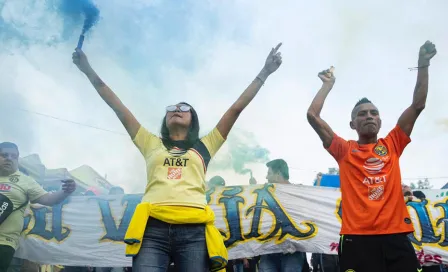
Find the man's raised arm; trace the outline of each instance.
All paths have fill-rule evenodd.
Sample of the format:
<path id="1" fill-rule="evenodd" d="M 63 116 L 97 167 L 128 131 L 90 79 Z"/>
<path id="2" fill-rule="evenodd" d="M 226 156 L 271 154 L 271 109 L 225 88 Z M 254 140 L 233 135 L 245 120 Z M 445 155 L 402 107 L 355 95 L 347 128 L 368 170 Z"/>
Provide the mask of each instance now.
<path id="1" fill-rule="evenodd" d="M 333 67 L 323 71 L 318 74 L 318 77 L 322 80 L 323 84 L 321 88 L 316 95 L 313 100 L 307 112 L 307 117 L 308 121 L 313 128 L 317 133 L 322 141 L 325 148 L 329 148 L 333 139 L 334 133 L 330 127 L 320 116 L 325 100 L 328 95 L 333 87 L 335 82 L 335 78 L 333 74 Z"/>
<path id="2" fill-rule="evenodd" d="M 430 65 L 430 60 L 437 52 L 434 44 L 429 41 L 427 41 L 424 45 L 420 47 L 418 63 L 418 72 L 416 85 L 414 90 L 413 99 L 411 106 L 406 109 L 400 117 L 398 121 L 398 125 L 403 131 L 403 132 L 409 136 L 411 135 L 414 125 L 418 117 L 425 107 L 427 97 L 429 76 L 428 75 L 428 69 Z"/>

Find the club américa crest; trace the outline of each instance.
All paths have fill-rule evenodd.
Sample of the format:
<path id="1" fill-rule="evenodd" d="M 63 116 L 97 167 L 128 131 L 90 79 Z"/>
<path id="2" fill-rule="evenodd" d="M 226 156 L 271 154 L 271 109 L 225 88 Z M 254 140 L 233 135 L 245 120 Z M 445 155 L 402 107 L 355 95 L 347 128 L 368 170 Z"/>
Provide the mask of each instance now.
<path id="1" fill-rule="evenodd" d="M 388 151 L 386 147 L 382 145 L 377 145 L 374 149 L 374 151 L 377 155 L 382 156 L 386 156 L 388 153 Z"/>

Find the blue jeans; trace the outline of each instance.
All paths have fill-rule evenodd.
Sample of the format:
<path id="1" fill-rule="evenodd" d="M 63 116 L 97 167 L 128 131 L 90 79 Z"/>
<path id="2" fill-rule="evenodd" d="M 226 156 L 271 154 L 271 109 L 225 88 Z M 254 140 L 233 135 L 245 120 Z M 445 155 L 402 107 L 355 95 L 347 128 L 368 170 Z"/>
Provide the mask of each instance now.
<path id="1" fill-rule="evenodd" d="M 292 254 L 286 254 L 278 253 L 266 255 L 262 255 L 260 261 L 259 268 L 259 272 L 301 272 L 306 258 L 306 254 L 302 252 L 296 252 Z"/>
<path id="2" fill-rule="evenodd" d="M 124 268 L 118 267 L 97 267 L 96 269 L 95 267 L 95 272 L 123 272 L 124 270 Z"/>
<path id="3" fill-rule="evenodd" d="M 237 263 L 239 264 L 235 264 L 234 267 L 234 272 L 244 272 L 244 265 L 241 263 Z"/>
<path id="4" fill-rule="evenodd" d="M 207 248 L 205 238 L 205 225 L 201 224 L 169 224 L 150 217 L 147 224 L 141 248 L 138 255 L 133 258 L 133 263 L 132 268 L 133 272 L 166 272 L 171 261 L 174 261 L 176 271 L 187 272 L 209 272 L 209 261 Z"/>

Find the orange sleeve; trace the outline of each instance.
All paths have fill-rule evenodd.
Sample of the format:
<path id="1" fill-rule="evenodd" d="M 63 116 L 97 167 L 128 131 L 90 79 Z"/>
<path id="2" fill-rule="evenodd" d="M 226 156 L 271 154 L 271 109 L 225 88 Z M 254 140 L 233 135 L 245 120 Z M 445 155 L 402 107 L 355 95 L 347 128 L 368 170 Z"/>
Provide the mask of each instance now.
<path id="1" fill-rule="evenodd" d="M 334 135 L 330 146 L 327 150 L 335 159 L 338 162 L 346 155 L 349 149 L 349 142 L 348 142 L 342 138 L 335 134 Z"/>
<path id="2" fill-rule="evenodd" d="M 399 157 L 400 157 L 405 148 L 411 141 L 410 137 L 404 133 L 404 131 L 400 128 L 398 124 L 397 124 L 394 129 L 392 129 L 386 137 L 385 139 L 388 143 L 394 147 L 395 151 Z"/>

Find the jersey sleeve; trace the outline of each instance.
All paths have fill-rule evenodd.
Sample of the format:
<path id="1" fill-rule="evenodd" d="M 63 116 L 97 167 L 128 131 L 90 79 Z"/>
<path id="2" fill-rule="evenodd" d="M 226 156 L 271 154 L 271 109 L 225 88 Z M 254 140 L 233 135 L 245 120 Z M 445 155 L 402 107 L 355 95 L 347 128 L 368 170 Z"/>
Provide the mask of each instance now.
<path id="1" fill-rule="evenodd" d="M 223 144 L 224 144 L 225 140 L 222 136 L 217 128 L 215 127 L 210 133 L 202 138 L 201 141 L 206 147 L 209 152 L 211 157 L 213 157 L 218 151 Z"/>
<path id="2" fill-rule="evenodd" d="M 349 150 L 349 142 L 348 142 L 342 138 L 335 134 L 334 135 L 330 146 L 327 150 L 335 159 L 338 162 L 346 155 Z"/>
<path id="3" fill-rule="evenodd" d="M 142 154 L 146 157 L 152 151 L 157 148 L 161 145 L 161 139 L 155 135 L 151 133 L 142 126 L 141 126 L 137 133 L 137 134 L 133 140 L 134 143 Z"/>
<path id="4" fill-rule="evenodd" d="M 27 190 L 27 196 L 31 202 L 33 202 L 37 199 L 41 197 L 46 194 L 47 194 L 47 191 L 44 190 L 41 185 L 34 180 L 30 178 L 27 181 L 27 187 L 26 192 Z"/>
<path id="5" fill-rule="evenodd" d="M 385 139 L 389 144 L 393 146 L 395 151 L 399 157 L 400 157 L 403 152 L 405 148 L 411 141 L 410 137 L 400 128 L 398 124 L 397 124 L 394 129 L 392 129 L 386 137 Z"/>

